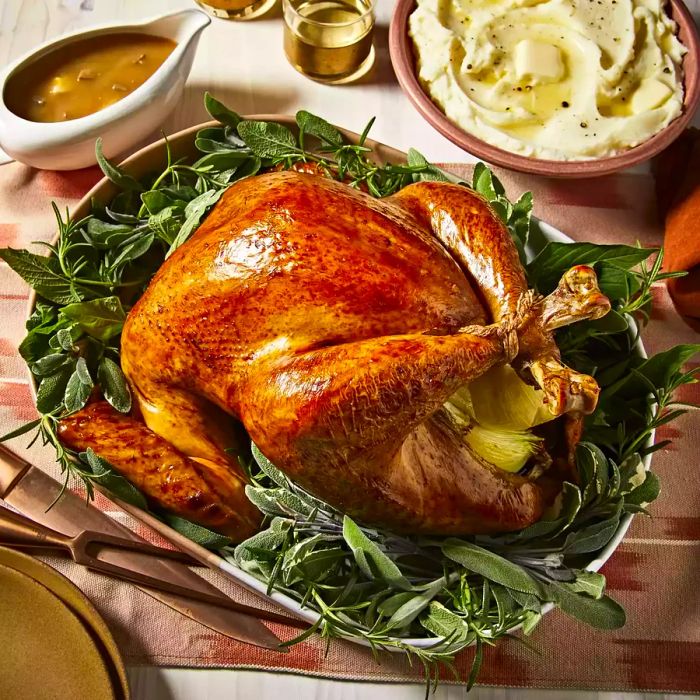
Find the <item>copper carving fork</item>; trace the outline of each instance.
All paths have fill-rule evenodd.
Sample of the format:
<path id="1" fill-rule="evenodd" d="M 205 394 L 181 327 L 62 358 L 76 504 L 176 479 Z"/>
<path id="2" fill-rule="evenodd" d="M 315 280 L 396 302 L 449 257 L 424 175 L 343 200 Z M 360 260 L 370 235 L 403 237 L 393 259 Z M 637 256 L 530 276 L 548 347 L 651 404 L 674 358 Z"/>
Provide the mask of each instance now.
<path id="1" fill-rule="evenodd" d="M 69 537 L 0 506 L 0 545 L 39 548 L 59 548 L 68 551 L 75 562 L 92 570 L 139 585 L 183 596 L 233 610 L 253 617 L 300 628 L 308 628 L 307 622 L 239 603 L 227 597 L 212 595 L 176 584 L 102 560 L 92 553 L 100 549 L 109 548 L 123 549 L 181 561 L 185 556 L 190 564 L 190 558 L 183 553 L 154 546 L 147 543 L 133 541 L 96 532 L 84 531 L 73 537 Z"/>

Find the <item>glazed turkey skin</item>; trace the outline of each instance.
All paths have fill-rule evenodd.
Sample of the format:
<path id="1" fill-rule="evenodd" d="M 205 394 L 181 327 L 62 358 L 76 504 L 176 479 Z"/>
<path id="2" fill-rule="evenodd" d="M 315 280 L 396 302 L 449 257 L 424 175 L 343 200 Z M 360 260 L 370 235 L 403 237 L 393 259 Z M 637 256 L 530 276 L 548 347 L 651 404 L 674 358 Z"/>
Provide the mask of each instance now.
<path id="1" fill-rule="evenodd" d="M 128 316 L 122 336 L 122 366 L 135 396 L 139 411 L 119 421 L 130 421 L 132 446 L 141 439 L 160 444 L 160 453 L 128 454 L 110 431 L 110 412 L 92 405 L 61 423 L 61 439 L 75 449 L 93 448 L 161 505 L 241 540 L 260 524 L 241 488 L 245 479 L 232 448 L 240 444 L 240 423 L 263 453 L 301 487 L 363 523 L 408 533 L 459 534 L 513 531 L 537 521 L 564 478 L 575 479 L 575 473 L 547 474 L 541 481 L 507 473 L 477 458 L 466 446 L 442 405 L 458 388 L 499 363 L 508 362 L 543 388 L 553 414 L 569 414 L 572 425 L 595 406 L 598 391 L 593 379 L 562 366 L 551 330 L 579 318 L 598 318 L 610 309 L 589 268 L 573 268 L 553 295 L 543 300 L 529 291 L 519 256 L 506 228 L 481 196 L 462 186 L 433 181 L 414 184 L 381 201 L 332 179 L 292 171 L 267 173 L 232 184 L 191 239 L 168 258 Z M 189 475 L 175 497 L 165 480 L 185 471 Z"/>

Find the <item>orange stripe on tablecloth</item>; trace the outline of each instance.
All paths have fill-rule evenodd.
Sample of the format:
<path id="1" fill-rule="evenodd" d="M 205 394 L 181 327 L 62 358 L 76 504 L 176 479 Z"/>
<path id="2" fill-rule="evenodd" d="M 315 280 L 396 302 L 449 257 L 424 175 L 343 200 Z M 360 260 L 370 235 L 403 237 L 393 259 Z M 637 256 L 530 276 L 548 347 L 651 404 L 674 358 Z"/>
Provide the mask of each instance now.
<path id="1" fill-rule="evenodd" d="M 606 587 L 608 591 L 639 591 L 644 590 L 643 582 L 639 580 L 639 574 L 647 558 L 645 555 L 636 550 L 626 548 L 624 543 L 616 550 L 612 559 L 605 565 L 601 571 L 606 577 Z"/>
<path id="2" fill-rule="evenodd" d="M 654 516 L 653 523 L 658 536 L 681 541 L 700 541 L 700 517 L 666 517 Z"/>
<path id="3" fill-rule="evenodd" d="M 72 171 L 40 171 L 37 175 L 37 183 L 41 188 L 43 194 L 53 198 L 76 199 L 82 198 L 89 189 L 102 177 L 102 173 L 97 166 L 85 169 Z"/>
<path id="4" fill-rule="evenodd" d="M 5 223 L 0 223 L 0 246 L 7 247 L 21 247 L 21 242 L 19 238 L 19 227 L 17 224 Z"/>
<path id="5" fill-rule="evenodd" d="M 10 416 L 18 422 L 26 422 L 37 418 L 37 412 L 33 401 L 28 383 L 23 381 L 9 381 L 4 379 L 0 381 L 0 396 L 2 396 L 2 401 L 1 405 L 3 409 L 9 412 Z"/>
<path id="6" fill-rule="evenodd" d="M 660 690 L 671 689 L 675 692 L 695 692 L 700 686 L 700 642 L 674 640 L 665 644 L 659 640 L 634 639 L 622 640 L 611 640 L 616 649 L 616 660 L 626 671 L 630 687 L 641 690 L 648 689 Z"/>

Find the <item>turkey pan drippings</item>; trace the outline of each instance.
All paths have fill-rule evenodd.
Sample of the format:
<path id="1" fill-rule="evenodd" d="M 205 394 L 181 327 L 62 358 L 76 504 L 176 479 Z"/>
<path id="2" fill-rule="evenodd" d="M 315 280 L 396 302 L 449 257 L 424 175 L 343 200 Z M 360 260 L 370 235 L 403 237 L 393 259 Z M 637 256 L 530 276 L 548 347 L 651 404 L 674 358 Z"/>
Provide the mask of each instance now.
<path id="1" fill-rule="evenodd" d="M 195 544 L 148 513 L 118 501 L 120 506 L 152 527 L 179 547 L 211 566 L 222 570 L 251 590 L 265 595 L 265 585 L 213 553 Z M 138 178 L 161 167 L 165 157 L 164 141 L 160 141 L 145 148 L 125 161 L 121 167 L 127 172 Z M 167 138 L 174 158 L 195 156 L 194 135 L 202 128 L 216 124 L 213 122 L 192 127 Z M 84 198 L 71 214 L 75 220 L 90 214 L 90 202 L 94 198 L 107 203 L 118 193 L 117 188 L 106 179 L 99 182 Z M 616 535 L 597 559 L 586 568 L 596 572 L 609 557 L 620 542 L 630 523 L 630 517 L 624 517 Z M 428 444 L 435 446 L 435 435 L 423 442 L 419 431 L 427 429 L 423 426 L 407 437 L 402 453 L 420 459 L 420 451 Z M 311 621 L 316 621 L 316 614 L 306 609 L 301 609 L 296 601 L 278 592 L 273 592 L 270 596 L 290 611 Z M 375 159 L 403 162 L 407 158 L 404 153 L 375 142 L 368 142 L 373 149 Z M 467 311 L 453 321 L 457 327 L 473 324 L 483 324 L 488 321 L 481 311 L 470 317 Z M 541 222 L 541 229 L 545 239 L 570 243 L 569 238 L 555 229 Z M 256 115 L 248 118 L 282 123 L 294 130 L 294 118 L 274 115 Z M 419 218 L 420 203 L 412 202 L 407 207 L 411 216 Z M 460 532 L 451 528 L 447 520 L 434 529 L 449 532 Z M 422 254 L 432 251 L 438 257 L 440 245 L 429 244 Z M 352 132 L 342 131 L 346 138 L 356 141 L 358 136 Z M 481 291 L 469 290 L 469 284 L 463 294 L 481 295 Z M 538 504 L 539 512 L 534 515 L 531 513 L 524 518 L 537 519 L 543 506 Z M 522 528 L 522 523 L 516 521 L 510 524 L 510 529 Z M 262 430 L 255 438 L 264 442 L 265 436 Z M 427 640 L 405 640 L 414 642 L 419 646 Z M 637 349 L 644 355 L 642 345 L 637 342 Z M 30 309 L 34 307 L 35 299 L 32 294 Z M 439 421 L 435 421 L 435 430 L 440 431 Z M 279 182 L 272 179 L 269 184 L 273 187 Z M 452 286 L 461 284 L 456 276 Z M 451 259 L 454 268 L 459 273 L 457 265 Z M 648 457 L 644 467 L 650 467 Z M 397 529 L 410 530 L 410 522 L 408 527 Z M 369 513 L 370 519 L 377 514 Z"/>

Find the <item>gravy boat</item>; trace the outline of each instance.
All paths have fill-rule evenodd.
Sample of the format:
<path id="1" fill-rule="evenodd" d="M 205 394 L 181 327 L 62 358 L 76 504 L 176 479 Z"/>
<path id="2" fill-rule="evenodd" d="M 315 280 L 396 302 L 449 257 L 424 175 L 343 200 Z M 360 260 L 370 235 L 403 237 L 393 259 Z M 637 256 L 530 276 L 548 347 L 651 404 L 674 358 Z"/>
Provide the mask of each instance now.
<path id="1" fill-rule="evenodd" d="M 160 126 L 179 101 L 192 64 L 197 45 L 202 31 L 212 21 L 205 13 L 197 9 L 190 9 L 131 24 L 102 25 L 66 35 L 43 44 L 15 61 L 0 73 L 0 146 L 9 157 L 0 159 L 0 164 L 14 159 L 39 169 L 70 170 L 95 165 L 95 140 L 100 136 L 103 140 L 103 149 L 107 158 L 122 154 L 142 141 Z M 42 56 L 61 46 L 83 39 L 113 33 L 142 33 L 168 38 L 176 43 L 176 47 L 157 70 L 139 87 L 115 103 L 90 115 L 62 122 L 34 122 L 21 118 L 9 110 L 4 100 L 4 89 L 8 78 Z"/>

